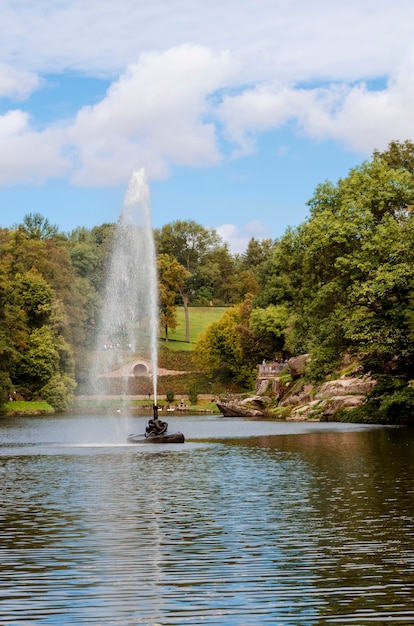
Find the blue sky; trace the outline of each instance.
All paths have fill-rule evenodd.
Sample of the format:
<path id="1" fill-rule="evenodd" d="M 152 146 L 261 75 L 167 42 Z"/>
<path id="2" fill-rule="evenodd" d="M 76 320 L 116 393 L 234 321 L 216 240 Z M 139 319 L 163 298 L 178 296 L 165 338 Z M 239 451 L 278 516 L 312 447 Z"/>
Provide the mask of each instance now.
<path id="1" fill-rule="evenodd" d="M 64 231 L 117 220 L 130 176 L 135 169 L 146 168 L 150 186 L 154 227 L 179 219 L 193 219 L 207 227 L 214 226 L 234 251 L 242 252 L 250 238 L 278 238 L 288 226 L 296 226 L 308 216 L 306 204 L 318 184 L 327 179 L 335 181 L 393 139 L 414 139 L 414 47 L 412 36 L 414 6 L 411 0 L 396 0 L 392 5 L 382 0 L 349 0 L 341 5 L 327 0 L 285 2 L 274 0 L 154 0 L 150 6 L 142 0 L 87 0 L 2 0 L 0 14 L 0 226 L 8 227 L 20 222 L 26 213 L 39 212 Z"/>

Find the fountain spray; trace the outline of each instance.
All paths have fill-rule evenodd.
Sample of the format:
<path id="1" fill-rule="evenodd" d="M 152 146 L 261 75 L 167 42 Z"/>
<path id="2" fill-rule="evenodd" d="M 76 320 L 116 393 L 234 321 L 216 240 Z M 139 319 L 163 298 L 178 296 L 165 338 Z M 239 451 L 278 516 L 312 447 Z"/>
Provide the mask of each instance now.
<path id="1" fill-rule="evenodd" d="M 154 404 L 154 415 L 157 407 L 157 370 L 158 312 L 157 279 L 155 247 L 151 222 L 150 195 L 145 171 L 142 169 L 133 173 L 126 192 L 122 211 L 114 233 L 114 240 L 100 327 L 98 346 L 106 372 L 119 368 L 120 354 L 130 354 L 133 358 L 139 353 L 150 359 Z M 124 377 L 122 388 L 123 397 L 128 393 L 128 377 Z"/>

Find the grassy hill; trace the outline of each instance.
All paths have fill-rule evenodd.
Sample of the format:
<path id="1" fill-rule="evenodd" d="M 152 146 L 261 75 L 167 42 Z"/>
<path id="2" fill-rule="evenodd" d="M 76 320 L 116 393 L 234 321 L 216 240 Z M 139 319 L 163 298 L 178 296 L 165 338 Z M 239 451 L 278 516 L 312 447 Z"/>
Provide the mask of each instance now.
<path id="1" fill-rule="evenodd" d="M 162 344 L 172 351 L 193 351 L 195 343 L 199 334 L 213 322 L 221 318 L 227 307 L 189 307 L 189 314 L 190 336 L 190 343 L 185 343 L 185 320 L 183 307 L 178 307 L 177 312 L 177 317 L 179 324 L 175 331 L 169 331 L 169 341 Z"/>

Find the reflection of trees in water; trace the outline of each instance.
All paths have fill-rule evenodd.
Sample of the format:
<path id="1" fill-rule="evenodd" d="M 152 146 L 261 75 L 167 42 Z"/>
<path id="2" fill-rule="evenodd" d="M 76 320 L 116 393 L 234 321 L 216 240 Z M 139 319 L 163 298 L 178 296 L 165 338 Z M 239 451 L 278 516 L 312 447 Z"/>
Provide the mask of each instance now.
<path id="1" fill-rule="evenodd" d="M 309 467 L 311 513 L 309 519 L 313 526 L 312 533 L 317 538 L 319 554 L 315 569 L 326 573 L 316 579 L 315 584 L 332 590 L 332 595 L 328 594 L 326 615 L 338 615 L 388 606 L 401 606 L 401 595 L 395 583 L 396 578 L 409 584 L 411 594 L 414 581 L 412 565 L 414 557 L 414 503 L 411 477 L 414 463 L 414 441 L 407 430 L 381 428 L 362 432 L 323 432 L 277 438 L 277 449 L 293 451 L 306 461 Z M 372 585 L 377 586 L 377 592 L 369 592 Z"/>
<path id="2" fill-rule="evenodd" d="M 201 422 L 188 416 L 186 428 L 205 429 L 205 442 L 194 443 L 178 452 L 162 448 L 152 452 L 83 448 L 81 452 L 48 453 L 45 448 L 37 455 L 31 441 L 29 455 L 3 459 L 7 468 L 0 485 L 3 516 L 1 527 L 3 540 L 2 607 L 14 607 L 14 624 L 28 615 L 50 617 L 57 608 L 81 619 L 103 623 L 110 621 L 157 623 L 182 623 L 211 617 L 234 623 L 319 624 L 330 622 L 359 624 L 413 622 L 413 491 L 414 437 L 408 430 L 379 428 L 354 432 L 322 431 L 323 424 L 315 425 L 316 433 L 240 437 L 241 430 L 257 429 L 259 424 L 240 420 L 220 422 L 221 432 L 238 432 L 234 438 L 218 439 L 218 420 Z M 66 422 L 78 432 L 89 418 L 47 419 L 53 442 Z M 100 415 L 93 429 L 97 441 L 108 440 L 110 421 Z M 263 421 L 255 432 L 265 432 L 270 423 Z M 301 429 L 301 425 L 280 424 L 283 428 Z"/>

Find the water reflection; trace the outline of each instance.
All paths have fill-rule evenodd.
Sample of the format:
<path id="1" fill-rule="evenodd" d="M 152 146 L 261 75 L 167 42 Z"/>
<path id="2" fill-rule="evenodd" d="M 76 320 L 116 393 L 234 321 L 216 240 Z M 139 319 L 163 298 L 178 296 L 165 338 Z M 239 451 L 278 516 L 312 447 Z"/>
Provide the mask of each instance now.
<path id="1" fill-rule="evenodd" d="M 124 446 L 111 421 L 101 418 L 98 436 L 88 444 L 84 437 L 96 422 L 74 418 L 66 420 L 37 420 L 16 425 L 4 422 L 0 429 L 4 444 L 0 450 L 2 558 L 0 568 L 0 623 L 5 624 L 41 623 L 140 624 L 322 624 L 414 623 L 413 597 L 414 577 L 413 433 L 404 429 L 328 429 L 325 425 L 305 426 L 234 421 L 219 424 L 214 420 L 187 419 L 183 432 L 199 432 L 202 423 L 203 441 L 168 448 Z M 109 446 L 109 432 L 117 445 Z M 233 437 L 237 429 L 243 436 Z"/>

